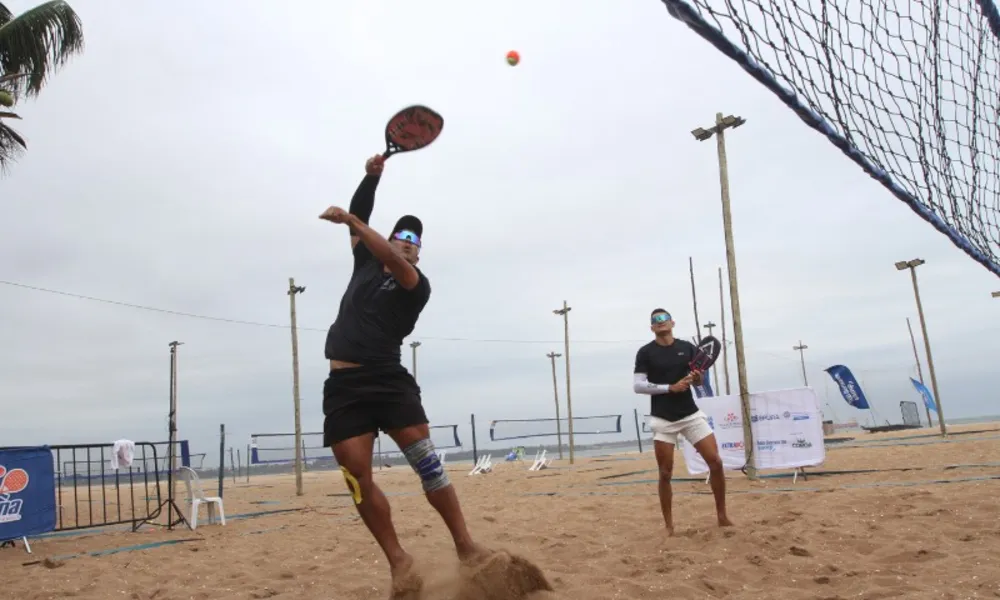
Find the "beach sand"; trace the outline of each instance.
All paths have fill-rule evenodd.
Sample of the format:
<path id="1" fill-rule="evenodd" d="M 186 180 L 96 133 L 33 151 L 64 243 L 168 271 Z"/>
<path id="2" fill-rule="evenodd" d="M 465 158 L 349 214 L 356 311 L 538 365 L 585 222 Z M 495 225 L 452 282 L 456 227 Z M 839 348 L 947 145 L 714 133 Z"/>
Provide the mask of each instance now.
<path id="1" fill-rule="evenodd" d="M 878 469 L 873 473 L 812 475 L 793 483 L 788 472 L 751 482 L 738 472 L 728 473 L 729 509 L 735 528 L 715 527 L 712 497 L 702 478 L 689 478 L 679 451 L 676 458 L 674 493 L 675 537 L 665 537 L 656 494 L 655 464 L 651 451 L 591 459 L 554 461 L 551 469 L 529 473 L 527 462 L 496 463 L 493 473 L 469 477 L 470 465 L 449 465 L 449 472 L 462 501 L 471 530 L 481 543 L 520 555 L 539 566 L 555 590 L 527 596 L 532 600 L 578 600 L 716 598 L 915 598 L 1000 598 L 1000 423 L 950 427 L 946 442 L 929 429 L 885 434 L 854 433 L 854 442 L 828 446 L 826 464 L 808 471 Z M 228 525 L 209 524 L 203 508 L 198 530 L 145 526 L 138 532 L 113 528 L 77 535 L 33 539 L 31 556 L 19 546 L 0 550 L 0 572 L 5 574 L 0 599 L 36 600 L 54 598 L 152 600 L 263 598 L 358 600 L 389 598 L 390 584 L 386 562 L 354 510 L 338 471 L 306 472 L 304 497 L 296 497 L 293 475 L 255 476 L 249 483 L 226 480 L 225 499 Z M 389 497 L 400 538 L 426 577 L 423 600 L 503 599 L 517 597 L 489 587 L 504 563 L 460 576 L 448 532 L 424 499 L 416 476 L 403 466 L 377 472 L 376 480 Z M 74 556 L 169 540 L 190 540 L 171 545 L 99 555 Z M 203 481 L 210 496 L 218 483 Z"/>

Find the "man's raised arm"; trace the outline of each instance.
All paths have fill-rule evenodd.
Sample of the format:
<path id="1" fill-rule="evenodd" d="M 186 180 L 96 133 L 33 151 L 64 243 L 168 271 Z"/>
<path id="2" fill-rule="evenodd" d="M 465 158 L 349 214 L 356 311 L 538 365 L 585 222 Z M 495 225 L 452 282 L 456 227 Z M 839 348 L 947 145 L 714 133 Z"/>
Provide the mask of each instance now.
<path id="1" fill-rule="evenodd" d="M 366 174 L 353 195 L 349 208 L 349 212 L 354 215 L 364 224 L 368 224 L 373 211 L 375 194 L 384 166 L 384 158 L 380 155 L 376 155 L 366 161 L 365 168 Z M 350 239 L 352 248 L 356 248 L 360 238 L 355 228 L 351 226 Z"/>

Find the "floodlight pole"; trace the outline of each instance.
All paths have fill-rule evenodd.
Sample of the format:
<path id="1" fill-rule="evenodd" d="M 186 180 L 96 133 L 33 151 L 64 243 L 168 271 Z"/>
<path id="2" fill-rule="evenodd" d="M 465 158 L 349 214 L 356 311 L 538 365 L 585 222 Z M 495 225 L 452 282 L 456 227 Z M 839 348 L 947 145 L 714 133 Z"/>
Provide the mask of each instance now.
<path id="1" fill-rule="evenodd" d="M 559 458 L 561 461 L 563 457 L 562 450 L 561 424 L 556 372 L 555 359 L 562 356 L 562 354 L 551 352 L 546 355 L 551 361 L 552 370 L 553 388 L 555 404 L 555 409 L 557 430 L 558 450 Z"/>
<path id="2" fill-rule="evenodd" d="M 720 266 L 718 269 L 719 285 L 720 308 L 721 318 L 720 326 L 722 333 L 722 354 L 726 388 L 726 395 L 730 395 L 730 375 L 728 369 L 728 355 L 726 339 L 725 312 L 724 293 L 722 269 Z"/>
<path id="3" fill-rule="evenodd" d="M 804 350 L 809 348 L 808 346 L 803 344 L 799 339 L 799 345 L 792 347 L 793 351 L 798 351 L 800 354 L 800 360 L 804 385 L 806 387 L 808 387 L 808 383 L 806 369 L 804 359 Z"/>
<path id="4" fill-rule="evenodd" d="M 719 167 L 722 211 L 725 240 L 735 347 L 744 439 L 745 467 L 747 477 L 752 480 L 757 479 L 757 469 L 753 459 L 755 444 L 751 427 L 750 396 L 748 388 L 741 316 L 740 311 L 736 259 L 732 228 L 729 185 L 724 130 L 738 127 L 747 122 L 743 118 L 730 115 L 724 117 L 722 113 L 717 113 L 714 126 L 707 129 L 699 127 L 691 132 L 697 141 L 705 141 L 716 135 Z"/>
<path id="5" fill-rule="evenodd" d="M 913 287 L 925 345 L 925 351 L 927 355 L 928 369 L 930 376 L 935 403 L 937 410 L 937 415 L 942 436 L 946 436 L 947 434 L 937 382 L 929 339 L 927 334 L 926 323 L 919 293 L 919 289 L 915 268 L 927 262 L 920 258 L 907 261 L 896 262 L 895 267 L 901 271 L 908 269 L 910 270 Z"/>
<path id="6" fill-rule="evenodd" d="M 417 348 L 421 346 L 421 341 L 414 341 L 409 344 L 412 350 L 412 371 L 415 381 L 417 377 Z"/>
<path id="7" fill-rule="evenodd" d="M 715 386 L 715 394 L 718 395 L 721 393 L 719 386 L 718 368 L 712 368 L 713 373 Z M 712 336 L 714 327 L 718 326 L 714 322 L 708 321 L 703 327 L 708 330 L 708 335 Z"/>
<path id="8" fill-rule="evenodd" d="M 906 320 L 909 333 L 911 339 L 911 343 L 917 368 L 918 376 L 920 383 L 924 384 L 921 365 L 914 336 L 910 322 L 910 320 L 907 316 Z M 928 426 L 932 427 L 933 423 L 929 408 L 925 402 L 924 404 L 928 422 Z"/>
<path id="9" fill-rule="evenodd" d="M 294 278 L 289 278 L 289 287 L 287 292 L 290 302 L 291 339 L 292 345 L 293 380 L 294 429 L 295 435 L 295 473 L 296 495 L 301 497 L 304 493 L 303 488 L 303 457 L 300 409 L 300 387 L 298 353 L 296 304 L 295 299 L 298 294 L 304 293 L 305 287 L 295 285 Z"/>
<path id="10" fill-rule="evenodd" d="M 568 315 L 571 309 L 564 300 L 562 309 L 553 310 L 554 314 L 563 316 L 564 324 L 564 352 L 566 368 L 566 387 L 567 407 L 568 429 L 569 453 L 569 460 L 570 464 L 574 464 L 574 429 L 571 396 L 569 340 Z"/>

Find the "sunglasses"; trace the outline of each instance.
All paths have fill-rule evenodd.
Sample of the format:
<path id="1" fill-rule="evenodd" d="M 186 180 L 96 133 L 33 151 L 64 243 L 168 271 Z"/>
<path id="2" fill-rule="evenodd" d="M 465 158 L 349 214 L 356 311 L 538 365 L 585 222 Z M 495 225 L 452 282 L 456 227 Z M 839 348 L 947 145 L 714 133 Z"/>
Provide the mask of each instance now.
<path id="1" fill-rule="evenodd" d="M 411 231 L 407 230 L 402 230 L 392 235 L 393 239 L 404 241 L 412 244 L 418 247 L 421 247 L 421 241 L 419 236 L 415 233 Z"/>
<path id="2" fill-rule="evenodd" d="M 651 317 L 651 324 L 656 325 L 664 323 L 671 320 L 671 316 L 667 313 L 659 313 Z"/>

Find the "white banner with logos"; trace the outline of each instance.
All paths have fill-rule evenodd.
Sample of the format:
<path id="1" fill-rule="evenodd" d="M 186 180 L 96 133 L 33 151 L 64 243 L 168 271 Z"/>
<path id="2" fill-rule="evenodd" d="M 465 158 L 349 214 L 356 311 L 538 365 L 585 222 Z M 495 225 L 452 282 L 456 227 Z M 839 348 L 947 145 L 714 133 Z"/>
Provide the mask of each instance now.
<path id="1" fill-rule="evenodd" d="M 820 465 L 826 459 L 820 402 L 813 388 L 791 389 L 754 393 L 750 395 L 751 429 L 755 443 L 754 461 L 758 469 L 787 469 Z M 739 395 L 700 398 L 696 402 L 707 416 L 715 435 L 725 469 L 741 470 L 745 463 L 742 416 Z M 680 446 L 689 473 L 693 475 L 708 473 L 707 466 L 693 446 L 681 438 Z"/>

